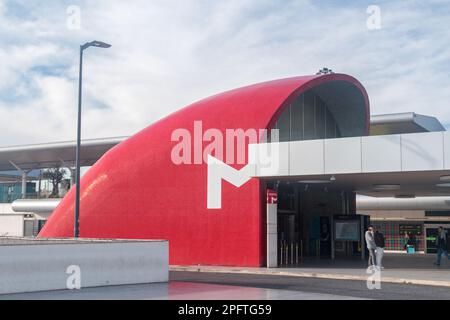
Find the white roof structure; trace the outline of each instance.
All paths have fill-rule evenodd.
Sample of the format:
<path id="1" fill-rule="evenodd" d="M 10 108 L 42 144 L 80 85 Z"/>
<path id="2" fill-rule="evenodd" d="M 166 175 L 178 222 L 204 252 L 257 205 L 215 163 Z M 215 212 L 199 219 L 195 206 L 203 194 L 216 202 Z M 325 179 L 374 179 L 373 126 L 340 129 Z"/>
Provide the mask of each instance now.
<path id="1" fill-rule="evenodd" d="M 39 169 L 51 168 L 57 166 L 74 166 L 75 161 L 76 141 L 68 141 L 62 142 L 38 144 L 21 146 L 4 147 L 0 147 L 0 172 L 17 170 L 19 168 L 25 171 Z M 81 156 L 81 166 L 91 166 L 109 150 L 127 138 L 125 137 L 117 137 L 113 138 L 109 138 L 85 140 L 82 141 Z"/>

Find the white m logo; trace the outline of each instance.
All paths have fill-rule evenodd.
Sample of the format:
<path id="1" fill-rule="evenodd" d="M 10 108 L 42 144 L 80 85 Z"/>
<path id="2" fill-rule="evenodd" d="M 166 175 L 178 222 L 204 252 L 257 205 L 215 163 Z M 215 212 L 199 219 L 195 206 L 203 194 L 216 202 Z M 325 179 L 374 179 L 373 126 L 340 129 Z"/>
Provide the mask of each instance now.
<path id="1" fill-rule="evenodd" d="M 276 175 L 280 166 L 280 151 L 278 142 L 269 144 L 256 144 L 249 147 L 249 160 L 247 165 L 241 169 L 237 170 L 218 159 L 208 154 L 207 171 L 207 209 L 222 209 L 222 179 L 239 188 L 247 182 L 253 177 L 262 176 L 269 176 Z"/>
<path id="2" fill-rule="evenodd" d="M 251 179 L 251 178 L 255 173 L 255 164 L 248 164 L 240 170 L 237 170 L 214 157 L 208 154 L 208 161 L 207 165 L 208 169 L 207 176 L 208 174 L 207 189 L 207 209 L 221 209 L 222 197 L 222 179 L 227 181 L 239 188 Z"/>

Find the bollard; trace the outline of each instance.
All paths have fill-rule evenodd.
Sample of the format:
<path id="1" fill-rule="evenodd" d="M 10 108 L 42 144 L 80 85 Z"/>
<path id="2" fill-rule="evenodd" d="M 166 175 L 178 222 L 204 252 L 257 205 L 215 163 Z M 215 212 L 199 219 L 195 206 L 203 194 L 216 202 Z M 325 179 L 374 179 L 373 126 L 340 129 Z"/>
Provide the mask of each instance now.
<path id="1" fill-rule="evenodd" d="M 297 266 L 299 263 L 299 246 L 297 241 L 295 245 L 296 246 L 295 251 L 295 262 Z"/>
<path id="2" fill-rule="evenodd" d="M 289 259 L 288 245 L 289 244 L 285 243 L 285 258 L 286 266 L 288 266 L 288 257 Z"/>
<path id="3" fill-rule="evenodd" d="M 303 262 L 303 240 L 301 240 L 300 245 L 300 252 L 301 262 Z"/>
<path id="4" fill-rule="evenodd" d="M 294 265 L 294 244 L 295 243 L 291 242 L 291 253 L 290 255 L 291 259 L 291 263 L 289 264 Z"/>
<path id="5" fill-rule="evenodd" d="M 284 243 L 280 242 L 280 266 L 283 266 L 283 244 Z"/>

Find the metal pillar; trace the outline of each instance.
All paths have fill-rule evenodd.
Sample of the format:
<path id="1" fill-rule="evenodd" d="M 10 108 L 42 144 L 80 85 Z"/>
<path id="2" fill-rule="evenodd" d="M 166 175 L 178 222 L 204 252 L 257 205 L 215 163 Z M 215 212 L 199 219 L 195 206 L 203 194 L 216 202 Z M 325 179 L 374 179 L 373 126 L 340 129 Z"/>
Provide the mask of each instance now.
<path id="1" fill-rule="evenodd" d="M 25 170 L 21 169 L 18 165 L 17 166 L 14 162 L 10 161 L 11 165 L 13 165 L 16 169 L 21 175 L 21 197 L 22 199 L 26 199 L 27 195 L 27 189 L 26 191 L 27 185 L 27 174 L 32 170 Z"/>
<path id="2" fill-rule="evenodd" d="M 266 231 L 267 243 L 266 241 L 267 268 L 274 268 L 278 267 L 278 258 L 277 254 L 278 248 L 277 218 L 277 200 L 272 199 L 269 195 L 267 197 L 268 199 L 266 207 L 267 214 L 266 221 Z"/>
<path id="3" fill-rule="evenodd" d="M 84 49 L 82 45 L 80 48 L 79 77 L 79 88 L 78 103 L 77 134 L 76 157 L 76 177 L 75 181 L 76 185 L 75 206 L 74 229 L 74 238 L 79 238 L 79 227 L 80 205 L 80 161 L 81 139 L 81 128 L 82 96 L 82 78 L 83 56 L 83 51 Z"/>
<path id="4" fill-rule="evenodd" d="M 38 188 L 38 199 L 42 198 L 41 197 L 42 181 L 42 170 L 40 170 L 39 173 Z"/>
<path id="5" fill-rule="evenodd" d="M 334 260 L 335 260 L 335 242 L 334 225 L 334 218 L 335 217 L 331 216 L 331 227 L 330 225 L 331 233 L 331 259 Z"/>
<path id="6" fill-rule="evenodd" d="M 27 173 L 26 171 L 22 171 L 22 184 L 21 188 L 22 196 L 21 194 L 22 199 L 26 199 L 27 191 Z"/>

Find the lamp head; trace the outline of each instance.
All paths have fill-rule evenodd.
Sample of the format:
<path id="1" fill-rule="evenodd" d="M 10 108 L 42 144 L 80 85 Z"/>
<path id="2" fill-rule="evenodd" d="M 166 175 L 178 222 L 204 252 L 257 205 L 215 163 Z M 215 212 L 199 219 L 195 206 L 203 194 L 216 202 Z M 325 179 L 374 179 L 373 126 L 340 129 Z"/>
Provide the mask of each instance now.
<path id="1" fill-rule="evenodd" d="M 106 48 L 110 48 L 112 46 L 109 44 L 104 42 L 98 41 L 91 41 L 93 42 L 89 42 L 81 46 L 81 49 L 84 50 L 90 47 Z"/>

